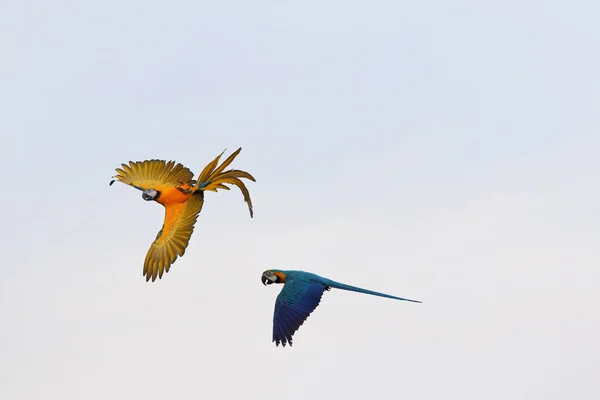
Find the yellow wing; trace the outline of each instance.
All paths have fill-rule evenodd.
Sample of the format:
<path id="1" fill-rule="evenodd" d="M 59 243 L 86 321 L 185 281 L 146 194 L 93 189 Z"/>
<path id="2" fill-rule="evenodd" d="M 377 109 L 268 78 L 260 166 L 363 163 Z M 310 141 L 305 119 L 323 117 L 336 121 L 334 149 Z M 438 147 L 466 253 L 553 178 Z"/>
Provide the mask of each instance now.
<path id="1" fill-rule="evenodd" d="M 156 160 L 149 160 L 133 162 L 131 160 L 128 164 L 122 164 L 122 168 L 117 168 L 116 180 L 134 187 L 140 190 L 143 190 L 160 186 L 176 186 L 186 184 L 192 186 L 196 183 L 192 180 L 193 174 L 190 170 L 179 163 L 175 164 L 175 161 Z M 110 181 L 111 185 L 115 181 Z"/>
<path id="2" fill-rule="evenodd" d="M 178 256 L 183 256 L 187 247 L 194 228 L 195 223 L 203 205 L 204 197 L 202 191 L 198 191 L 191 196 L 185 203 L 169 204 L 165 206 L 166 210 L 164 223 L 155 240 L 152 244 L 145 259 L 143 273 L 148 282 L 151 277 L 154 282 L 157 277 L 162 278 L 163 273 L 168 272 L 172 263 L 176 260 Z"/>

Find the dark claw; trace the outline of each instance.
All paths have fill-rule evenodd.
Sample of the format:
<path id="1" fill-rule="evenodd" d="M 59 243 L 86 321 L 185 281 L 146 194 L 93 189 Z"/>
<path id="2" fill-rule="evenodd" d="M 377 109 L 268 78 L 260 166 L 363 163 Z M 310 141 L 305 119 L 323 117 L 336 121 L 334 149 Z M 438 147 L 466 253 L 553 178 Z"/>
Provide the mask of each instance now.
<path id="1" fill-rule="evenodd" d="M 182 187 L 178 186 L 175 188 L 177 189 L 181 192 L 185 194 L 189 194 L 193 192 L 189 189 L 183 189 Z"/>

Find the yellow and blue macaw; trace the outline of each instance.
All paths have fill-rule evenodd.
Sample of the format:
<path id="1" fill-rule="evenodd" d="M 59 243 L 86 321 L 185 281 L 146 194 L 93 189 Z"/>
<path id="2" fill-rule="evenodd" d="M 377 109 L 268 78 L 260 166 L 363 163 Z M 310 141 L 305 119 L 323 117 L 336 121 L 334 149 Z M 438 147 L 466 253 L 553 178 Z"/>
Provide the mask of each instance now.
<path id="1" fill-rule="evenodd" d="M 315 274 L 297 270 L 283 270 L 271 269 L 262 273 L 261 280 L 265 286 L 277 283 L 285 285 L 276 299 L 273 322 L 273 341 L 278 346 L 280 342 L 284 348 L 287 342 L 292 347 L 292 336 L 319 304 L 324 291 L 328 291 L 333 288 L 399 300 L 421 303 L 421 301 L 398 297 L 357 287 L 344 284 L 319 276 Z"/>
<path id="2" fill-rule="evenodd" d="M 151 160 L 132 162 L 116 169 L 118 173 L 110 183 L 111 186 L 116 180 L 142 191 L 142 198 L 147 201 L 155 201 L 165 207 L 165 216 L 163 225 L 158 233 L 147 254 L 144 262 L 143 271 L 146 281 L 160 279 L 163 273 L 167 273 L 177 258 L 184 255 L 194 228 L 195 223 L 202 208 L 204 200 L 204 191 L 215 191 L 221 189 L 230 190 L 225 184 L 233 184 L 240 189 L 248 206 L 251 218 L 253 215 L 253 208 L 248 189 L 240 178 L 245 178 L 255 182 L 254 177 L 245 171 L 232 169 L 224 171 L 240 152 L 240 147 L 219 166 L 218 163 L 222 153 L 207 165 L 196 180 L 192 179 L 194 175 L 190 170 L 179 163 L 173 161 L 157 160 Z"/>

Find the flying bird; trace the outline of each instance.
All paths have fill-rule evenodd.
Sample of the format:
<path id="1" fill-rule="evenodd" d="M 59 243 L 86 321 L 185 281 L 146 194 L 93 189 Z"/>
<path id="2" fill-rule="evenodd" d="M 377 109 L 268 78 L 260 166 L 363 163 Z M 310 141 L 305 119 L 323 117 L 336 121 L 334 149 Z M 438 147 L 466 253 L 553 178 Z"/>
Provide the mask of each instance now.
<path id="1" fill-rule="evenodd" d="M 284 348 L 287 342 L 292 347 L 292 336 L 319 304 L 324 291 L 328 291 L 333 288 L 411 302 L 421 303 L 421 301 L 407 299 L 344 284 L 307 272 L 295 270 L 281 270 L 271 269 L 262 273 L 261 280 L 265 286 L 277 283 L 285 285 L 276 299 L 273 322 L 273 341 L 277 346 L 281 343 Z"/>
<path id="2" fill-rule="evenodd" d="M 241 178 L 245 178 L 255 182 L 254 177 L 245 171 L 232 169 L 224 171 L 241 151 L 240 147 L 226 159 L 222 164 L 218 165 L 222 153 L 206 166 L 197 179 L 193 179 L 194 174 L 180 163 L 155 159 L 122 164 L 122 168 L 116 168 L 117 174 L 109 185 L 117 181 L 124 183 L 142 191 L 142 198 L 147 201 L 155 201 L 165 207 L 164 223 L 150 247 L 144 262 L 143 271 L 146 281 L 160 279 L 163 273 L 167 273 L 177 258 L 184 255 L 194 228 L 195 223 L 203 205 L 205 191 L 229 190 L 228 183 L 237 186 L 241 191 L 248 206 L 251 218 L 253 217 L 253 208 L 249 192 Z"/>

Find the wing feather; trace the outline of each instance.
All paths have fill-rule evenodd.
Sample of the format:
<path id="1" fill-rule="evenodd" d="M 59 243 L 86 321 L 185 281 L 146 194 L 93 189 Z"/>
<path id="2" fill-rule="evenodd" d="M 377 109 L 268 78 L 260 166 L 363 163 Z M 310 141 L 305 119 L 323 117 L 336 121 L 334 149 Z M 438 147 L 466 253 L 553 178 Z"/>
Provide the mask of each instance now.
<path id="1" fill-rule="evenodd" d="M 134 162 L 130 161 L 129 164 L 122 164 L 122 167 L 116 169 L 117 175 L 114 177 L 121 182 L 142 190 L 162 185 L 171 186 L 177 186 L 183 183 L 190 183 L 193 177 L 193 173 L 181 164 L 170 161 L 151 159 L 153 160 L 138 161 Z"/>
<path id="2" fill-rule="evenodd" d="M 316 308 L 319 304 L 326 287 L 326 286 L 320 283 L 312 281 L 288 279 L 276 300 L 273 324 L 273 340 L 278 346 L 280 342 L 284 348 L 288 344 L 292 347 L 292 338 L 294 334 Z"/>
<path id="3" fill-rule="evenodd" d="M 164 273 L 168 272 L 171 266 L 179 256 L 183 256 L 187 247 L 199 214 L 203 204 L 203 192 L 200 191 L 195 193 L 184 203 L 166 205 L 165 218 L 164 223 L 155 240 L 152 244 L 145 259 L 143 273 L 147 281 L 151 279 L 155 281 L 157 277 L 160 279 Z"/>

